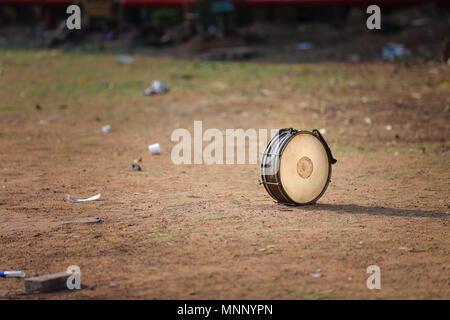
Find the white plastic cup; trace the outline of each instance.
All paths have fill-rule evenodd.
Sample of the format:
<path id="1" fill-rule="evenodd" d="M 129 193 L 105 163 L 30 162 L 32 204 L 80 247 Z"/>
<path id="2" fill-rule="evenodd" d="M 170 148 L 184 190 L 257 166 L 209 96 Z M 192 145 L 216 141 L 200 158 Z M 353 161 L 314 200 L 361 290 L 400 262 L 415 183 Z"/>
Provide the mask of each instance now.
<path id="1" fill-rule="evenodd" d="M 162 88 L 162 84 L 161 81 L 157 80 L 155 81 L 153 81 L 153 88 L 158 92 L 160 92 Z"/>
<path id="2" fill-rule="evenodd" d="M 110 125 L 106 125 L 102 127 L 102 131 L 105 133 L 109 133 L 111 131 L 111 127 Z"/>
<path id="3" fill-rule="evenodd" d="M 160 147 L 159 143 L 157 143 L 155 144 L 149 145 L 148 150 L 149 148 L 149 151 L 153 154 L 160 154 Z"/>

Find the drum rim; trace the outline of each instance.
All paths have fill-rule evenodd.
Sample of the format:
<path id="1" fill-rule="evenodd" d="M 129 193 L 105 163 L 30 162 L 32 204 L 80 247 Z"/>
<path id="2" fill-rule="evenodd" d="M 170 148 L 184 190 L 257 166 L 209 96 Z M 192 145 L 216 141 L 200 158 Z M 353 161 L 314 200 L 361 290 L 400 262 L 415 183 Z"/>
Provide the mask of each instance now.
<path id="1" fill-rule="evenodd" d="M 264 175 L 261 174 L 262 180 L 265 188 L 271 197 L 279 203 L 291 204 L 295 204 L 295 203 L 289 196 L 284 189 L 281 184 L 281 178 L 279 175 L 279 167 L 276 176 L 275 174 L 277 181 L 277 187 L 282 196 L 289 200 L 291 202 L 285 202 L 278 199 L 277 198 L 273 193 L 271 189 L 268 184 L 264 183 L 265 181 Z M 279 150 L 278 159 L 279 157 L 279 164 L 280 166 L 281 156 L 284 150 L 288 144 L 300 131 L 299 131 L 294 134 L 293 135 L 291 131 L 287 132 L 285 132 L 291 135 L 283 142 L 284 144 Z M 280 134 L 283 129 L 282 129 L 280 130 L 279 130 L 277 135 L 273 137 L 267 146 L 266 149 L 267 150 L 271 144 L 276 138 L 278 136 L 280 136 Z M 264 159 L 267 159 L 267 155 L 266 158 Z"/>
<path id="2" fill-rule="evenodd" d="M 291 136 L 285 143 L 282 149 L 280 149 L 279 160 L 281 166 L 281 158 L 284 150 L 292 139 L 296 136 L 300 134 L 309 134 L 314 136 L 321 143 L 324 148 L 327 155 L 328 161 L 328 173 L 326 182 L 321 192 L 312 200 L 308 202 L 304 203 L 300 203 L 293 200 L 289 196 L 281 183 L 280 170 L 279 167 L 276 176 L 279 183 L 278 187 L 285 197 L 291 201 L 289 202 L 284 202 L 277 199 L 273 196 L 272 192 L 269 191 L 268 185 L 264 183 L 264 186 L 266 190 L 278 203 L 282 203 L 288 205 L 296 205 L 294 206 L 308 205 L 316 203 L 319 198 L 324 194 L 327 189 L 330 182 L 331 182 L 332 164 L 332 158 L 327 151 L 327 147 L 323 141 L 313 132 L 308 130 L 300 130 L 296 133 L 291 135 Z"/>

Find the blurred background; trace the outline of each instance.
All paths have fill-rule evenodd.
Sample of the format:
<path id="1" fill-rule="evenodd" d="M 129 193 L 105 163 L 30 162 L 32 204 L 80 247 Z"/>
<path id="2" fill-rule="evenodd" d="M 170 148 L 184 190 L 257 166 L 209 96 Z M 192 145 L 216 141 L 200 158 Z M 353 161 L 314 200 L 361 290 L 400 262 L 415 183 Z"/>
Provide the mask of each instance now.
<path id="1" fill-rule="evenodd" d="M 196 58 L 208 60 L 243 60 L 247 59 L 288 62 L 343 61 L 352 62 L 390 60 L 426 61 L 435 60 L 448 61 L 447 39 L 450 21 L 449 1 L 380 1 L 382 29 L 369 31 L 366 26 L 367 14 L 366 9 L 373 1 L 355 0 L 198 0 L 0 0 L 0 48 L 55 48 L 67 50 L 94 52 L 129 52 L 185 58 Z M 72 4 L 80 5 L 82 13 L 82 29 L 71 31 L 66 28 L 67 7 Z"/>

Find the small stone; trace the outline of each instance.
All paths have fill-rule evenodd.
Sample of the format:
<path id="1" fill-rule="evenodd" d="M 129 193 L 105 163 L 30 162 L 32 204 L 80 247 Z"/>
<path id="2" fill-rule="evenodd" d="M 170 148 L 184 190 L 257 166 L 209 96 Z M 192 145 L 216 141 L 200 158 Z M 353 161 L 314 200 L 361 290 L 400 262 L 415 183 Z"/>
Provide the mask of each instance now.
<path id="1" fill-rule="evenodd" d="M 99 218 L 97 217 L 86 217 L 84 218 L 77 219 L 75 220 L 67 221 L 63 221 L 62 224 L 96 224 L 104 222 Z"/>
<path id="2" fill-rule="evenodd" d="M 414 248 L 404 247 L 399 247 L 398 249 L 403 251 L 412 252 L 414 251 Z"/>
<path id="3" fill-rule="evenodd" d="M 25 279 L 24 284 L 25 282 L 25 289 L 28 294 L 36 291 L 43 292 L 47 292 L 65 289 L 67 289 L 67 279 L 69 278 L 70 274 L 66 272 L 61 272 L 63 273 L 51 274 L 37 277 L 29 278 Z"/>

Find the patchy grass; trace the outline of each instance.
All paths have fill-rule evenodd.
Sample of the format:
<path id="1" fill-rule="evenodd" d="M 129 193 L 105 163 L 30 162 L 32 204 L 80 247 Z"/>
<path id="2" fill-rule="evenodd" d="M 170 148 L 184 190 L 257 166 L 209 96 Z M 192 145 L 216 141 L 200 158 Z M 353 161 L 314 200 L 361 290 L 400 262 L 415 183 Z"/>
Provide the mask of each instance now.
<path id="1" fill-rule="evenodd" d="M 218 215 L 214 214 L 208 214 L 206 215 L 198 216 L 197 219 L 201 221 L 206 220 L 218 220 L 225 219 L 225 217 L 223 216 Z"/>

